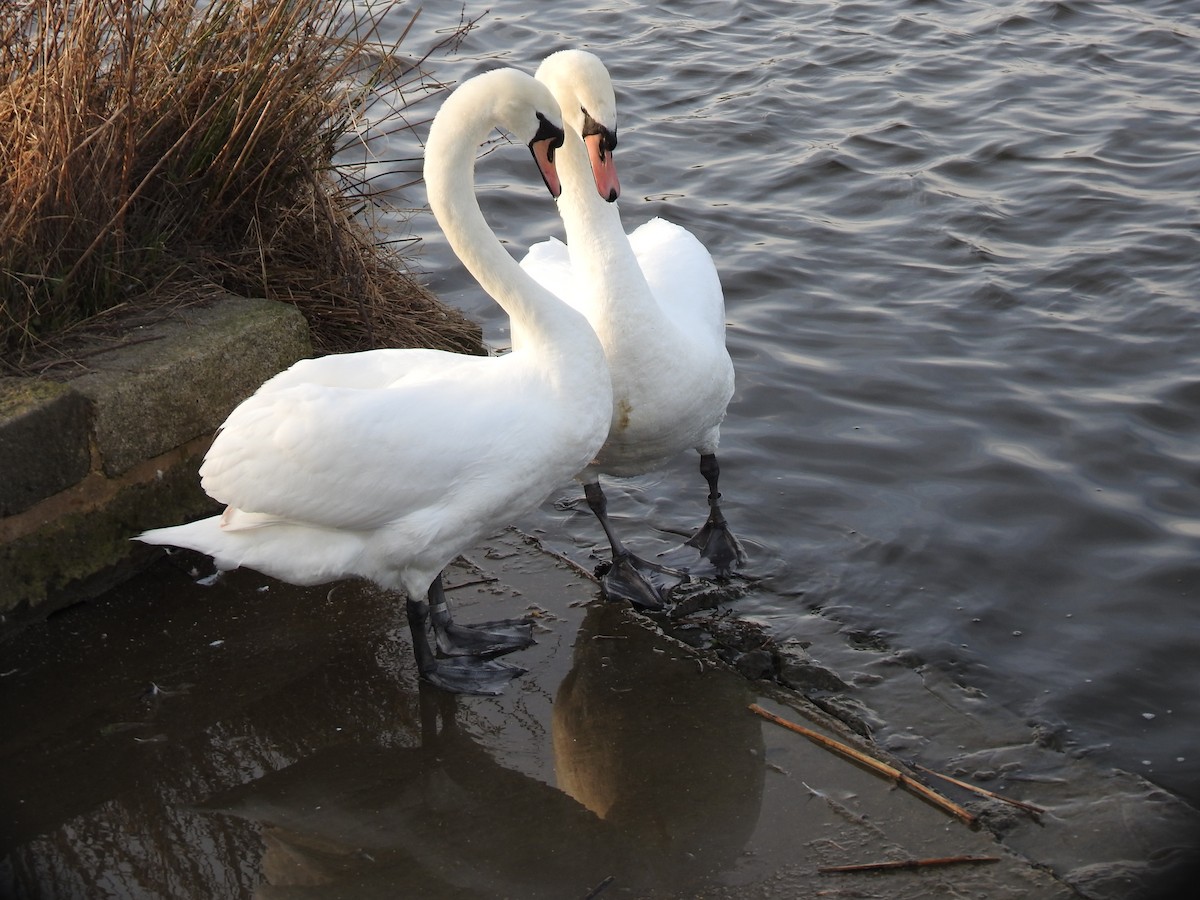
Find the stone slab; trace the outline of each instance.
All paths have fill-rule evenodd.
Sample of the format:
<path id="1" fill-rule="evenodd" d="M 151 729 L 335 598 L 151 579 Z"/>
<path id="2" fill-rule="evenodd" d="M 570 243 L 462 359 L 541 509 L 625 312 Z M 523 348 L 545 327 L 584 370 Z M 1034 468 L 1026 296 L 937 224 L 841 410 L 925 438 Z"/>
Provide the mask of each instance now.
<path id="1" fill-rule="evenodd" d="M 183 311 L 178 318 L 145 328 L 138 343 L 98 358 L 93 372 L 73 380 L 71 387 L 90 400 L 94 408 L 94 436 L 103 472 L 112 478 L 144 460 L 165 452 L 201 434 L 213 432 L 237 403 L 249 396 L 264 380 L 311 352 L 306 322 L 295 306 L 266 300 L 230 298 L 214 305 Z"/>
<path id="2" fill-rule="evenodd" d="M 109 576 L 138 551 L 129 539 L 142 530 L 196 518 L 216 508 L 200 489 L 197 471 L 213 434 L 232 409 L 268 378 L 312 352 L 306 322 L 294 305 L 228 296 L 208 306 L 184 309 L 165 321 L 132 332 L 129 345 L 91 358 L 91 372 L 62 383 L 40 379 L 8 379 L 0 385 L 0 574 L 0 632 L 12 631 L 23 623 L 100 592 L 113 581 Z"/>
<path id="3" fill-rule="evenodd" d="M 24 516 L 28 530 L 17 531 L 12 520 L 0 521 L 0 638 L 30 618 L 40 618 L 60 608 L 102 593 L 115 579 L 106 575 L 143 549 L 130 541 L 133 534 L 171 522 L 187 521 L 217 511 L 217 506 L 200 488 L 197 472 L 209 440 L 202 438 L 187 446 L 141 464 L 119 479 L 107 479 L 95 472 L 68 491 L 40 504 Z"/>
<path id="4" fill-rule="evenodd" d="M 2 378 L 0 382 L 0 516 L 14 515 L 81 480 L 90 469 L 89 435 L 91 430 L 90 407 L 84 398 L 63 384 L 28 378 Z"/>

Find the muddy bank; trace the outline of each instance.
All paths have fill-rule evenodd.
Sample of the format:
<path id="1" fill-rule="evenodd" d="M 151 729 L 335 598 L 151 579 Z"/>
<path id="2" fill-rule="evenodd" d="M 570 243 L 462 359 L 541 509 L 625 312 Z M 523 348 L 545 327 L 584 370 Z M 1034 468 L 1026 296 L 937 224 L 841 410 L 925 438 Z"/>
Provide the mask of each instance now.
<path id="1" fill-rule="evenodd" d="M 452 698 L 417 688 L 402 605 L 363 583 L 295 589 L 252 572 L 236 572 L 212 586 L 197 585 L 199 557 L 173 555 L 95 604 L 68 609 L 0 648 L 0 895 L 17 897 L 803 897 L 1162 897 L 1198 826 L 1195 811 L 1138 779 L 1065 756 L 986 703 L 925 672 L 874 682 L 872 669 L 906 664 L 884 652 L 851 648 L 816 616 L 808 649 L 772 646 L 753 630 L 705 609 L 674 623 L 657 623 L 596 598 L 595 584 L 524 536 L 507 531 L 477 549 L 446 581 L 464 622 L 530 612 L 538 618 L 538 645 L 512 659 L 531 670 L 500 698 Z M 751 702 L 895 763 L 921 762 L 1045 808 L 1038 817 L 930 780 L 932 785 L 982 818 L 976 829 L 883 779 L 748 712 Z M 874 745 L 794 691 L 740 674 L 720 657 L 744 667 L 760 663 L 812 679 L 802 689 L 880 743 Z M 994 861 L 874 873 L 822 874 L 817 867 L 934 858 L 982 856 Z M 937 735 L 914 735 L 903 722 L 943 721 Z"/>

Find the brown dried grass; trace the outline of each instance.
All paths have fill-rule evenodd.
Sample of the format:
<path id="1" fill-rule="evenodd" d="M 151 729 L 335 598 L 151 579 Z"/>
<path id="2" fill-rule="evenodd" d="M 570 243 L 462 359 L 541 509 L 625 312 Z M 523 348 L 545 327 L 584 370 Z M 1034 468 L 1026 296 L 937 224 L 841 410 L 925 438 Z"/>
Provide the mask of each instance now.
<path id="1" fill-rule="evenodd" d="M 382 346 L 425 346 L 480 353 L 479 327 L 438 302 L 414 280 L 397 251 L 375 234 L 372 216 L 382 203 L 363 167 L 336 163 L 338 153 L 358 144 L 370 157 L 372 138 L 410 128 L 411 107 L 442 90 L 423 67 L 431 52 L 457 38 L 472 24 L 413 61 L 379 40 L 379 21 L 398 4 L 390 0 L 371 6 L 339 0 L 55 0 L 33 0 L 0 8 L 0 369 L 24 374 L 77 358 L 81 338 L 117 334 L 132 317 L 210 296 L 217 290 L 292 301 L 307 315 L 320 352 Z"/>

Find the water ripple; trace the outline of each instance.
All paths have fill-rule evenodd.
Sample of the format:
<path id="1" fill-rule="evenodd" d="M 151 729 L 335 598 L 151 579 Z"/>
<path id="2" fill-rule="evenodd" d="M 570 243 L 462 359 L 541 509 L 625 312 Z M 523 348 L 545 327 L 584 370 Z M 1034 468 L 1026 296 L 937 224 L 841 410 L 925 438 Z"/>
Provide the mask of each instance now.
<path id="1" fill-rule="evenodd" d="M 608 62 L 620 93 L 623 216 L 629 227 L 661 214 L 694 230 L 714 253 L 722 273 L 739 387 L 724 429 L 722 485 L 731 522 L 766 553 L 775 588 L 747 610 L 800 630 L 809 604 L 819 602 L 855 626 L 878 630 L 1028 712 L 1061 718 L 1128 766 L 1156 756 L 1155 778 L 1200 799 L 1200 758 L 1193 759 L 1200 618 L 1200 369 L 1200 87 L 1200 13 L 1193 4 L 1154 0 L 1133 6 L 1100 0 L 871 0 L 739 0 L 586 3 L 548 18 L 516 0 L 500 0 L 440 75 L 457 79 L 499 61 L 532 69 L 546 53 L 568 46 L 590 47 Z M 670 542 L 699 509 L 694 461 L 683 458 L 666 472 L 613 492 L 643 527 L 638 540 Z M 489 158 L 484 208 L 516 248 L 561 229 L 522 161 L 504 162 Z M 502 332 L 497 312 L 461 276 L 441 274 L 445 251 L 434 238 L 427 251 L 441 290 Z M 600 541 L 592 523 L 582 515 L 563 524 L 580 546 Z M 1150 752 L 1140 712 L 1175 709 L 1157 720 Z M 439 27 L 436 13 L 426 9 L 421 27 Z"/>

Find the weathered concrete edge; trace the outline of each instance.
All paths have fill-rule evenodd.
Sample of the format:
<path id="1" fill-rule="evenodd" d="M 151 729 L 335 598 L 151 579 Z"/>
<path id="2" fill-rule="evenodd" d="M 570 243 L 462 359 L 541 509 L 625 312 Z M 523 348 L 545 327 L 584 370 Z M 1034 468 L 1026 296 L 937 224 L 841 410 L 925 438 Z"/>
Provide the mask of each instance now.
<path id="1" fill-rule="evenodd" d="M 187 309 L 168 320 L 141 330 L 127 346 L 97 357 L 91 372 L 73 379 L 0 379 L 0 466 L 0 530 L 0 639 L 63 606 L 99 595 L 131 571 L 142 552 L 129 538 L 142 530 L 194 518 L 212 510 L 213 502 L 202 493 L 195 473 L 214 432 L 230 411 L 265 379 L 313 352 L 306 323 L 294 305 L 223 295 L 207 306 Z"/>

